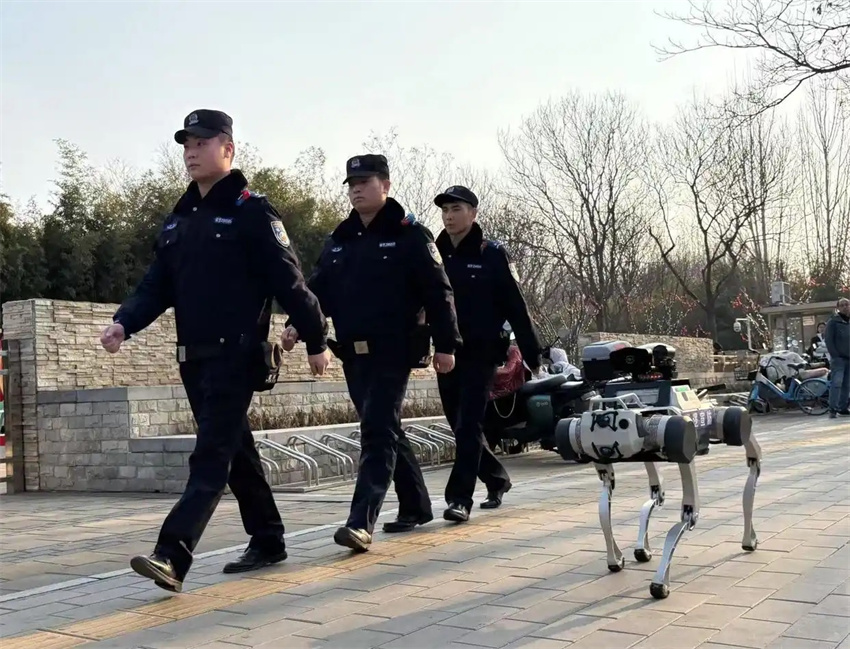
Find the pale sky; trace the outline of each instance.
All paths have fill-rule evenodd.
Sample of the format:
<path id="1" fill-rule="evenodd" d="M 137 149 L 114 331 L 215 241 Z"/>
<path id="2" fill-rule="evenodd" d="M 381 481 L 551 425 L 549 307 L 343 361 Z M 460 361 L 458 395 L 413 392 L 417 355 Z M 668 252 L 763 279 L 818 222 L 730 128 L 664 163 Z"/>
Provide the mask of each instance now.
<path id="1" fill-rule="evenodd" d="M 219 108 L 233 116 L 236 141 L 254 144 L 266 163 L 288 165 L 308 146 L 324 147 L 330 164 L 341 167 L 372 131 L 385 132 L 395 126 L 403 145 L 425 144 L 453 154 L 460 162 L 493 169 L 502 165 L 497 130 L 516 125 L 540 103 L 575 89 L 587 92 L 619 90 L 641 104 L 649 120 L 664 121 L 695 91 L 721 92 L 745 64 L 729 52 L 707 51 L 660 63 L 650 44 L 663 44 L 667 35 L 698 35 L 653 13 L 686 5 L 685 0 L 579 1 L 320 1 L 74 1 L 0 0 L 0 95 L 0 190 L 21 205 L 32 196 L 44 205 L 56 173 L 57 151 L 53 139 L 62 137 L 80 146 L 97 166 L 117 158 L 139 169 L 151 165 L 161 143 L 176 147 L 172 137 L 188 113 L 197 108 Z"/>

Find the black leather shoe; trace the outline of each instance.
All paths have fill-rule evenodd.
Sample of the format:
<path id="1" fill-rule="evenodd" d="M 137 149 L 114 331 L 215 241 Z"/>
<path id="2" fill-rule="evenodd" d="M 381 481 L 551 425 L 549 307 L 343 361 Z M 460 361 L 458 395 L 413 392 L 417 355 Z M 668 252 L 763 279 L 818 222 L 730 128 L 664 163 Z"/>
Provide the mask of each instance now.
<path id="1" fill-rule="evenodd" d="M 154 553 L 149 556 L 137 556 L 132 558 L 130 562 L 131 568 L 138 574 L 142 576 L 153 580 L 156 585 L 170 592 L 178 593 L 182 591 L 183 581 L 182 577 L 178 575 L 170 559 Z"/>
<path id="2" fill-rule="evenodd" d="M 836 413 L 840 416 L 850 416 L 850 409 L 844 409 L 846 410 L 841 410 Z"/>
<path id="3" fill-rule="evenodd" d="M 399 533 L 412 531 L 418 525 L 423 525 L 433 520 L 433 514 L 430 512 L 426 514 L 418 517 L 408 517 L 410 516 L 398 517 L 396 520 L 387 522 L 383 526 L 384 533 Z"/>
<path id="4" fill-rule="evenodd" d="M 255 548 L 249 547 L 237 561 L 226 563 L 223 569 L 223 573 L 228 574 L 246 572 L 255 570 L 283 561 L 288 557 L 285 549 L 275 553 L 271 553 Z"/>
<path id="5" fill-rule="evenodd" d="M 469 520 L 470 512 L 469 508 L 464 505 L 457 503 L 453 503 L 443 512 L 443 518 L 448 521 L 457 522 L 465 522 Z"/>
<path id="6" fill-rule="evenodd" d="M 481 509 L 494 509 L 500 507 L 504 494 L 510 491 L 513 484 L 509 483 L 501 489 L 497 490 L 488 490 L 487 499 L 480 504 Z"/>
<path id="7" fill-rule="evenodd" d="M 334 542 L 339 545 L 349 548 L 357 552 L 367 552 L 371 543 L 372 539 L 371 535 L 365 530 L 346 527 L 340 527 L 334 534 Z"/>

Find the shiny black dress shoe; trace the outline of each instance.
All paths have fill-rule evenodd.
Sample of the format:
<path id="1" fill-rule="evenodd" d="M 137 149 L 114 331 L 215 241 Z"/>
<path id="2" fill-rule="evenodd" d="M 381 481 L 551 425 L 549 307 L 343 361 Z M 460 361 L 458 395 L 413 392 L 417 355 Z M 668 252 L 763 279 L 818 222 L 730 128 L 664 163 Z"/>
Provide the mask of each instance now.
<path id="1" fill-rule="evenodd" d="M 511 489 L 512 485 L 509 482 L 506 486 L 498 490 L 488 490 L 487 499 L 480 504 L 481 509 L 494 509 L 501 506 L 504 495 Z"/>
<path id="2" fill-rule="evenodd" d="M 443 518 L 448 521 L 457 522 L 465 522 L 469 520 L 470 512 L 469 508 L 464 505 L 457 503 L 453 503 L 443 512 Z"/>
<path id="3" fill-rule="evenodd" d="M 349 548 L 357 552 L 367 552 L 371 543 L 372 539 L 371 535 L 365 530 L 346 527 L 340 527 L 334 534 L 334 542 L 339 545 Z"/>
<path id="4" fill-rule="evenodd" d="M 417 517 L 410 517 L 406 516 L 396 518 L 396 520 L 387 522 L 383 526 L 384 533 L 399 533 L 412 531 L 418 525 L 423 525 L 433 520 L 433 514 L 429 512 Z"/>
<path id="5" fill-rule="evenodd" d="M 173 565 L 170 559 L 153 552 L 150 556 L 137 556 L 132 558 L 130 562 L 131 568 L 138 574 L 149 579 L 152 579 L 156 585 L 170 592 L 178 593 L 182 591 L 183 581 L 183 576 L 179 575 Z"/>
<path id="6" fill-rule="evenodd" d="M 256 570 L 285 560 L 287 556 L 285 549 L 272 553 L 256 548 L 248 547 L 241 557 L 235 561 L 227 563 L 223 569 L 223 573 L 230 574 L 246 572 Z"/>

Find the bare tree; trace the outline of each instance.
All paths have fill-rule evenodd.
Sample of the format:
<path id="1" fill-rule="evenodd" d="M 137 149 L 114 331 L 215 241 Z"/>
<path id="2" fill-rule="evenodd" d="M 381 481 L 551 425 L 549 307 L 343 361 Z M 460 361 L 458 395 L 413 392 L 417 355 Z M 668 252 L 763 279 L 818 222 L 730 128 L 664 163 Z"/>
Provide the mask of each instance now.
<path id="1" fill-rule="evenodd" d="M 657 164 L 662 173 L 660 177 L 648 180 L 656 195 L 659 214 L 665 225 L 665 234 L 654 228 L 649 231 L 665 264 L 687 294 L 705 313 L 708 332 L 716 339 L 718 301 L 724 288 L 732 279 L 750 241 L 747 235 L 752 219 L 766 205 L 775 181 L 775 171 L 755 183 L 748 180 L 761 175 L 747 132 L 719 120 L 708 104 L 696 101 L 681 110 L 672 128 L 658 137 Z M 673 253 L 678 250 L 695 255 L 699 262 L 690 275 L 677 264 Z"/>
<path id="2" fill-rule="evenodd" d="M 801 218 L 793 210 L 792 197 L 798 186 L 798 181 L 791 163 L 792 134 L 786 124 L 778 119 L 774 113 L 763 113 L 744 123 L 735 131 L 734 144 L 740 158 L 734 166 L 738 170 L 737 185 L 741 206 L 752 206 L 755 211 L 747 223 L 745 238 L 750 242 L 747 251 L 749 269 L 753 275 L 754 297 L 762 303 L 768 303 L 770 282 L 787 277 L 790 267 L 797 259 L 793 259 L 798 247 Z"/>
<path id="3" fill-rule="evenodd" d="M 455 178 L 456 165 L 451 154 L 438 152 L 428 145 L 406 147 L 401 143 L 394 128 L 384 134 L 371 133 L 363 145 L 368 152 L 385 155 L 388 159 L 392 184 L 392 195 L 408 210 L 413 213 L 425 224 L 432 229 L 439 225 L 438 211 L 433 201 L 436 195 L 453 183 L 460 183 Z"/>
<path id="4" fill-rule="evenodd" d="M 187 186 L 191 179 L 186 168 L 180 149 L 174 147 L 172 143 L 166 142 L 158 146 L 155 167 L 166 183 L 175 186 Z"/>
<path id="5" fill-rule="evenodd" d="M 558 259 L 546 254 L 538 254 L 543 247 L 542 242 L 548 235 L 540 225 L 529 221 L 524 213 L 502 206 L 489 212 L 483 225 L 486 236 L 501 241 L 507 247 L 518 274 L 523 293 L 528 304 L 530 313 L 544 343 L 549 344 L 559 338 L 563 347 L 571 357 L 577 353 L 579 336 L 586 331 L 596 315 L 596 309 L 572 275 L 564 270 Z"/>
<path id="6" fill-rule="evenodd" d="M 668 47 L 656 48 L 664 57 L 710 48 L 722 48 L 752 51 L 760 55 L 757 65 L 759 78 L 745 96 L 758 113 L 777 106 L 809 80 L 818 76 L 833 77 L 833 81 L 845 85 L 850 81 L 850 0 L 727 0 L 724 10 L 717 11 L 712 0 L 689 0 L 689 12 L 685 14 L 665 13 L 666 17 L 701 30 L 702 34 L 695 45 L 686 46 L 671 40 Z"/>
<path id="7" fill-rule="evenodd" d="M 849 280 L 850 266 L 850 126 L 836 93 L 824 83 L 810 89 L 806 107 L 800 111 L 798 131 L 800 142 L 801 182 L 799 194 L 805 237 L 805 248 L 809 275 L 835 290 Z"/>
<path id="8" fill-rule="evenodd" d="M 626 321 L 625 331 L 629 332 L 670 336 L 677 336 L 681 334 L 687 320 L 696 306 L 692 299 L 688 296 L 674 275 L 669 272 L 665 263 L 656 254 L 643 266 L 639 283 L 641 290 L 624 301 Z M 680 269 L 679 274 L 683 275 L 694 265 L 687 255 L 673 255 L 670 261 Z"/>
<path id="9" fill-rule="evenodd" d="M 292 167 L 292 175 L 300 185 L 322 204 L 327 205 L 342 217 L 352 208 L 343 187 L 344 174 L 335 167 L 333 172 L 328 172 L 327 158 L 324 150 L 319 147 L 310 147 L 300 153 Z"/>
<path id="10" fill-rule="evenodd" d="M 542 105 L 523 122 L 517 134 L 500 133 L 500 144 L 506 160 L 509 186 L 508 195 L 512 208 L 524 214 L 527 244 L 535 259 L 550 257 L 559 269 L 593 306 L 596 325 L 602 332 L 616 325 L 621 299 L 635 291 L 646 228 L 643 200 L 645 196 L 638 176 L 645 162 L 647 130 L 638 110 L 621 95 L 612 93 L 588 97 L 573 93 L 563 99 Z"/>

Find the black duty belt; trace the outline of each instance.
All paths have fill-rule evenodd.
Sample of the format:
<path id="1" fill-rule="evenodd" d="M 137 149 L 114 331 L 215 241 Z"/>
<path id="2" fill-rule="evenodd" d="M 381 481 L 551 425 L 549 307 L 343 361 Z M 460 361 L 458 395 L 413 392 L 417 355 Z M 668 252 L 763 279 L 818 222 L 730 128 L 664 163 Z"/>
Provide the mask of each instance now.
<path id="1" fill-rule="evenodd" d="M 178 363 L 211 359 L 226 353 L 245 347 L 247 341 L 244 335 L 234 342 L 227 342 L 223 339 L 217 343 L 182 345 L 177 345 L 176 350 L 176 357 Z"/>
<path id="2" fill-rule="evenodd" d="M 410 367 L 425 367 L 430 361 L 430 338 L 427 334 L 427 330 L 411 332 L 406 338 L 374 338 L 339 342 L 329 338 L 327 342 L 328 347 L 335 356 L 344 362 L 349 362 L 359 359 L 373 358 L 388 362 L 400 361 L 408 363 Z"/>
<path id="3" fill-rule="evenodd" d="M 329 338 L 328 343 L 329 349 L 339 358 L 355 356 L 366 356 L 375 353 L 375 345 L 366 340 L 358 341 L 351 341 L 339 342 Z"/>

